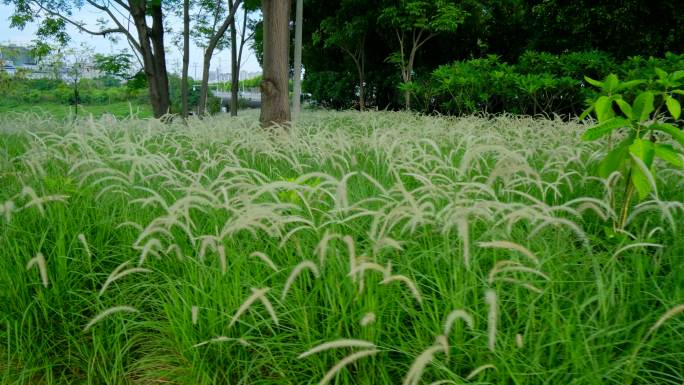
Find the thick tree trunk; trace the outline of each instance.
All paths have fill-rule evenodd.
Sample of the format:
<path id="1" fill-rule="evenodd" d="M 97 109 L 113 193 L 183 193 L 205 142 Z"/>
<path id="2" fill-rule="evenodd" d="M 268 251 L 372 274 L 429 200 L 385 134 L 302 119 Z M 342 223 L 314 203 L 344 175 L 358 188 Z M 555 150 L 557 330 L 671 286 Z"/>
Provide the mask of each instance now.
<path id="1" fill-rule="evenodd" d="M 143 60 L 143 67 L 148 83 L 150 95 L 149 94 L 155 118 L 159 118 L 168 113 L 170 103 L 168 85 L 168 76 L 166 71 L 166 67 L 163 38 L 163 25 L 162 10 L 160 5 L 155 5 L 151 6 L 151 13 L 153 25 L 149 28 L 146 21 L 147 3 L 133 0 L 129 0 L 129 4 L 133 21 L 137 30 L 141 55 Z"/>
<path id="2" fill-rule="evenodd" d="M 206 110 L 206 104 L 208 96 L 208 83 L 210 64 L 214 51 L 220 40 L 224 35 L 230 25 L 234 20 L 235 11 L 242 1 L 243 0 L 229 0 L 231 6 L 229 14 L 217 31 L 210 39 L 204 54 L 203 72 L 198 110 L 200 116 L 204 114 Z"/>
<path id="3" fill-rule="evenodd" d="M 288 89 L 289 55 L 289 21 L 290 1 L 280 0 L 262 0 L 263 30 L 263 76 L 261 86 L 261 109 L 260 120 L 262 127 L 269 127 L 275 124 L 283 124 L 290 120 L 290 113 Z"/>
<path id="4" fill-rule="evenodd" d="M 302 65 L 301 61 L 302 57 L 302 40 L 303 6 L 303 0 L 296 0 L 295 35 L 294 64 L 294 74 L 293 95 L 292 112 L 293 120 L 297 118 L 301 109 L 301 75 Z"/>
<path id="5" fill-rule="evenodd" d="M 235 19 L 234 16 L 230 26 L 231 52 L 231 87 L 230 110 L 230 116 L 237 116 L 238 112 L 238 86 L 239 76 L 237 46 L 238 45 Z M 235 10 L 233 8 L 232 1 L 229 1 L 229 8 L 231 13 L 235 14 Z"/>
<path id="6" fill-rule="evenodd" d="M 190 25 L 189 4 L 189 0 L 184 0 L 184 6 L 183 10 L 184 18 L 184 24 L 183 37 L 184 41 L 183 60 L 181 88 L 182 116 L 183 118 L 187 118 L 189 113 L 188 92 L 189 94 L 188 83 L 189 61 L 189 29 Z"/>

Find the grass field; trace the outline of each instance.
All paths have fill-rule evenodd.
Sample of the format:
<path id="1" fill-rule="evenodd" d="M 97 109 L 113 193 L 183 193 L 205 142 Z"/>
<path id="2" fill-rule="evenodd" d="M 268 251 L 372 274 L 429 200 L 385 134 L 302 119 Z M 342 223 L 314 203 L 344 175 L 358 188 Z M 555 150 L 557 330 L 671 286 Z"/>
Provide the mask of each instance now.
<path id="1" fill-rule="evenodd" d="M 68 105 L 49 103 L 43 103 L 35 105 L 25 104 L 0 103 L 0 115 L 33 114 L 43 117 L 47 116 L 57 120 L 63 120 L 67 118 L 73 119 L 76 107 Z M 106 113 L 111 114 L 120 119 L 131 116 L 131 112 L 135 117 L 142 118 L 152 117 L 151 108 L 147 105 L 131 105 L 127 102 L 118 102 L 104 105 L 79 105 L 79 114 L 86 115 L 91 114 L 97 118 Z"/>
<path id="2" fill-rule="evenodd" d="M 684 172 L 670 168 L 658 174 L 658 192 L 632 209 L 625 232 L 610 231 L 623 188 L 616 178 L 607 181 L 594 176 L 595 163 L 606 152 L 606 142 L 581 143 L 582 124 L 514 117 L 452 119 L 385 112 L 306 113 L 290 133 L 260 130 L 252 112 L 235 119 L 220 117 L 166 125 L 153 120 L 90 119 L 66 123 L 29 116 L 0 117 L 0 331 L 0 383 L 5 384 L 557 384 L 683 384 L 684 371 Z"/>

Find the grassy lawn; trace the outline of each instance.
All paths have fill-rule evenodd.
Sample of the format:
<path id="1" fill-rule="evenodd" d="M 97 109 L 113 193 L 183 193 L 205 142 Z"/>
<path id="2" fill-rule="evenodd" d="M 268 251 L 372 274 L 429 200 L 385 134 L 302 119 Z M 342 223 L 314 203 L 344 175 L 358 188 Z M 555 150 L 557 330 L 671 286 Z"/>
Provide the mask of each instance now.
<path id="1" fill-rule="evenodd" d="M 73 116 L 75 110 L 74 106 L 49 103 L 42 103 L 38 105 L 20 104 L 0 104 L 0 115 L 20 113 L 18 114 L 33 113 L 43 116 L 50 116 L 57 120 L 64 120 L 65 118 Z M 131 107 L 128 102 L 119 102 L 106 105 L 79 105 L 79 114 L 92 114 L 95 118 L 107 113 L 112 114 L 118 118 L 125 118 L 131 116 Z M 133 115 L 140 118 L 152 117 L 151 107 L 147 105 L 134 105 L 132 107 Z"/>
<path id="2" fill-rule="evenodd" d="M 439 118 L 392 112 L 306 112 L 288 134 L 261 130 L 253 111 L 232 119 L 224 116 L 166 124 L 151 120 L 88 120 L 68 125 L 48 120 L 32 127 L 23 119 L 0 119 L 0 324 L 0 383 L 7 384 L 412 384 L 682 384 L 684 377 L 684 172 L 670 169 L 657 175 L 658 191 L 632 210 L 624 232 L 611 231 L 624 188 L 619 179 L 604 180 L 595 176 L 596 161 L 607 151 L 607 142 L 581 142 L 582 124 L 527 118 Z"/>

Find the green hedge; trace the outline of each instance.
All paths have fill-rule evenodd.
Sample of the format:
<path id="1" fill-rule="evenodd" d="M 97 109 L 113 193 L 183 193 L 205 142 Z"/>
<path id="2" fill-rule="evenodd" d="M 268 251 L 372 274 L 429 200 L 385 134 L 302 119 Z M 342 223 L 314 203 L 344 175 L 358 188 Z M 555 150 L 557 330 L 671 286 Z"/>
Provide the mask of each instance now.
<path id="1" fill-rule="evenodd" d="M 611 73 L 616 73 L 623 79 L 652 78 L 656 67 L 671 72 L 684 68 L 684 55 L 668 54 L 663 58 L 632 57 L 621 63 L 616 62 L 610 55 L 602 52 L 579 52 L 557 55 L 540 52 L 525 52 L 514 65 L 503 62 L 496 56 L 456 62 L 438 67 L 429 76 L 406 85 L 412 92 L 416 101 L 416 107 L 428 112 L 459 115 L 480 112 L 498 113 L 505 112 L 530 115 L 543 114 L 548 116 L 555 114 L 567 116 L 580 114 L 586 105 L 586 100 L 595 97 L 595 91 L 583 79 L 584 75 L 599 80 Z"/>

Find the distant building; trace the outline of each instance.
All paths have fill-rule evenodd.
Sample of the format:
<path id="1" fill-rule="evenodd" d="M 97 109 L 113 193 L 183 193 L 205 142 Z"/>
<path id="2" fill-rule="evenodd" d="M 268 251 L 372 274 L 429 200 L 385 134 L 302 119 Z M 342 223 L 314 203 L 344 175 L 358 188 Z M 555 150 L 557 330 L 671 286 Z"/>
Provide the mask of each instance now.
<path id="1" fill-rule="evenodd" d="M 66 81 L 71 80 L 72 67 L 62 60 L 55 57 L 48 56 L 39 60 L 32 55 L 30 46 L 10 43 L 4 45 L 0 45 L 0 69 L 12 76 L 19 71 L 23 70 L 27 77 L 32 79 L 43 78 L 58 78 Z M 79 78 L 88 79 L 96 78 L 102 76 L 101 72 L 97 70 L 95 64 L 88 62 L 81 65 L 79 73 Z"/>

